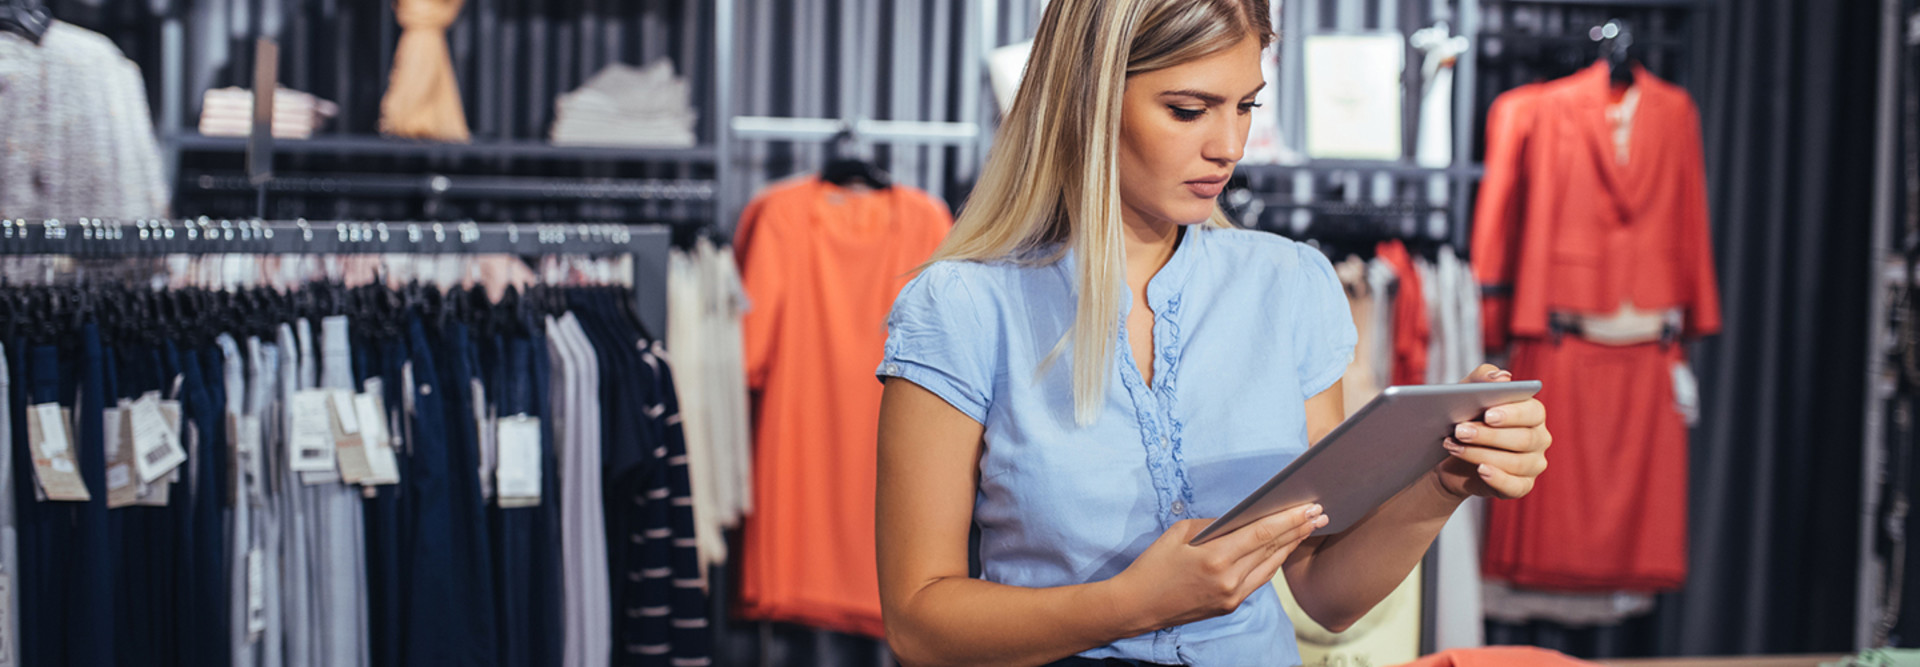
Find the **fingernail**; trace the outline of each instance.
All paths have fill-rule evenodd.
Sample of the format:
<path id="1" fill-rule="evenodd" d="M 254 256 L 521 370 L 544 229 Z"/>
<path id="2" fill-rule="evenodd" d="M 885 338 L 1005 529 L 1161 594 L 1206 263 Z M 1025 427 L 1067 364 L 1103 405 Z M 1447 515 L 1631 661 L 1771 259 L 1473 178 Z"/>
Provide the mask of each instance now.
<path id="1" fill-rule="evenodd" d="M 1330 520 L 1329 517 L 1322 515 L 1314 520 L 1314 527 L 1322 527 L 1327 526 Z"/>
<path id="2" fill-rule="evenodd" d="M 1485 416 L 1486 423 L 1490 424 L 1494 424 L 1502 421 L 1504 415 L 1503 411 L 1496 409 L 1492 409 L 1487 412 Z"/>
<path id="3" fill-rule="evenodd" d="M 1490 464 L 1482 464 L 1477 467 L 1477 471 L 1479 475 L 1484 476 L 1490 475 L 1492 471 Z"/>
<path id="4" fill-rule="evenodd" d="M 1473 425 L 1463 423 L 1456 426 L 1456 438 L 1463 441 L 1474 438 L 1477 434 L 1477 430 Z"/>
<path id="5" fill-rule="evenodd" d="M 1449 451 L 1457 454 L 1464 451 L 1464 447 L 1456 441 L 1452 439 L 1447 439 L 1443 441 L 1443 447 Z"/>
<path id="6" fill-rule="evenodd" d="M 1511 372 L 1503 369 L 1502 370 L 1498 370 L 1490 376 L 1496 380 L 1509 380 L 1513 377 Z"/>
<path id="7" fill-rule="evenodd" d="M 1323 510 L 1322 506 L 1318 504 L 1312 504 L 1306 510 L 1306 516 L 1310 519 L 1320 516 Z"/>

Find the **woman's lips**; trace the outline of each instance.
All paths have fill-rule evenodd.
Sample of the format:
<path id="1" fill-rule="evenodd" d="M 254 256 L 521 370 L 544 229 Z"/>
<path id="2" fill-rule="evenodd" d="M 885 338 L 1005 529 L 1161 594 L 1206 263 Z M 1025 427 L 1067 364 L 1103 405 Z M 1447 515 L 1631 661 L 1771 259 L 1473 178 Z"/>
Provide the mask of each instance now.
<path id="1" fill-rule="evenodd" d="M 1205 198 L 1217 198 L 1225 188 L 1228 178 L 1221 177 L 1216 179 L 1199 179 L 1188 181 L 1184 184 L 1196 197 Z"/>

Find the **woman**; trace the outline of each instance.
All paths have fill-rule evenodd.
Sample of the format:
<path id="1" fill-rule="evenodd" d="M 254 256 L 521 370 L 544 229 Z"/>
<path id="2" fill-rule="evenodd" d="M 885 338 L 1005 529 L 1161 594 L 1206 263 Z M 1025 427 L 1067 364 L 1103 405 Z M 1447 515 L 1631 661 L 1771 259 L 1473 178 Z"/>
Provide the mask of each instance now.
<path id="1" fill-rule="evenodd" d="M 1315 250 L 1277 236 L 1232 229 L 1214 203 L 1244 148 L 1255 94 L 1263 85 L 1258 55 L 1273 38 L 1265 0 L 1053 0 L 1045 12 L 1022 85 L 978 186 L 946 243 L 896 301 L 880 375 L 886 383 L 879 425 L 878 550 L 882 602 L 889 643 L 908 664 L 1129 664 L 1284 665 L 1299 663 L 1291 628 L 1269 583 L 1282 570 L 1301 606 L 1318 622 L 1337 631 L 1353 623 L 1406 577 L 1458 504 L 1471 495 L 1511 498 L 1526 494 L 1545 465 L 1544 408 L 1536 401 L 1505 405 L 1458 429 L 1449 461 L 1355 527 L 1339 535 L 1306 539 L 1326 518 L 1313 506 L 1284 511 L 1196 548 L 1188 539 L 1342 420 L 1340 378 L 1353 353 L 1355 334 L 1345 297 L 1328 261 Z M 980 578 L 969 578 L 969 529 L 978 527 Z M 1507 381 L 1506 372 L 1483 365 L 1470 381 Z"/>

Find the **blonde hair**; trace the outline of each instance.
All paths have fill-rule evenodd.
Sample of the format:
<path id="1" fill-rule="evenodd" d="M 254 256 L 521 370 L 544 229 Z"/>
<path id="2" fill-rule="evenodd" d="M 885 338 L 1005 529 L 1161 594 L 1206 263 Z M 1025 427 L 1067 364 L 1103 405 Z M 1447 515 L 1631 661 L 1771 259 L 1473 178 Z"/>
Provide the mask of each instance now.
<path id="1" fill-rule="evenodd" d="M 1071 341 L 1075 422 L 1089 425 L 1098 414 L 1114 352 L 1124 280 L 1124 255 L 1116 156 L 1125 81 L 1129 76 L 1184 64 L 1228 49 L 1252 36 L 1265 48 L 1273 39 L 1267 0 L 1052 0 L 1045 10 L 1022 81 L 977 183 L 948 237 L 931 260 L 1014 260 L 1045 264 L 1058 261 L 1067 246 L 1077 255 L 1077 311 L 1071 332 L 1058 343 L 1041 367 L 1053 362 Z M 1217 206 L 1207 224 L 1226 228 L 1230 223 Z M 1044 257 L 1033 257 L 1035 249 L 1064 245 Z"/>

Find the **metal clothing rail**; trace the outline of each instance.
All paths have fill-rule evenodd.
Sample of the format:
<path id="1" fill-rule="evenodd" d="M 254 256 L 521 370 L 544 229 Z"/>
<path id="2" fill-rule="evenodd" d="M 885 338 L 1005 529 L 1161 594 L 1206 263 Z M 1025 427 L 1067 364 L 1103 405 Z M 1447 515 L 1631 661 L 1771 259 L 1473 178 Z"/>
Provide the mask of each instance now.
<path id="1" fill-rule="evenodd" d="M 861 119 L 848 120 L 813 118 L 792 118 L 740 116 L 731 119 L 730 128 L 734 137 L 744 139 L 802 141 L 825 141 L 848 135 L 856 142 L 874 141 L 888 143 L 949 144 L 962 145 L 976 141 L 981 133 L 980 126 L 970 123 L 948 122 L 895 121 Z"/>
<path id="2" fill-rule="evenodd" d="M 699 179 L 641 179 L 532 177 L 429 174 L 412 175 L 386 174 L 339 174 L 304 176 L 297 175 L 277 176 L 264 185 L 267 190 L 274 193 L 331 195 L 350 194 L 373 196 L 462 198 L 498 200 L 573 201 L 595 200 L 708 202 L 715 198 L 715 181 Z M 200 173 L 182 179 L 182 186 L 202 191 L 252 191 L 258 188 L 243 175 Z"/>
<path id="3" fill-rule="evenodd" d="M 507 254 L 526 256 L 569 254 L 596 255 L 631 254 L 636 309 L 649 332 L 664 332 L 666 319 L 666 278 L 672 230 L 664 225 L 579 224 L 573 223 L 448 223 L 432 222 L 215 220 L 206 218 L 186 220 L 151 219 L 125 220 L 80 218 L 65 220 L 0 219 L 0 255 L 66 255 L 78 257 L 107 257 L 185 254 Z"/>

